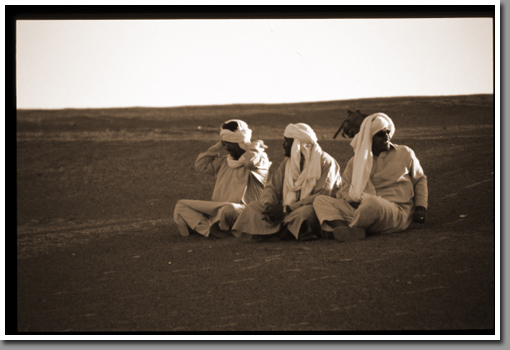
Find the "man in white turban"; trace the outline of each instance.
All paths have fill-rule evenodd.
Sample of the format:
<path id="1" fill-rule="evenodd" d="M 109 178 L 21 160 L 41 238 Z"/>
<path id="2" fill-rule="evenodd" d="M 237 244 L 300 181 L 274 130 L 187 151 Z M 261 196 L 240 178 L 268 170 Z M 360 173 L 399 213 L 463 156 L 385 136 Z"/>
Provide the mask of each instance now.
<path id="1" fill-rule="evenodd" d="M 283 147 L 285 151 L 285 158 L 272 176 L 259 200 L 248 205 L 238 219 L 232 229 L 233 234 L 239 237 L 244 233 L 251 235 L 259 240 L 265 240 L 277 236 L 281 239 L 293 239 L 306 240 L 318 238 L 320 234 L 320 227 L 312 206 L 313 199 L 319 195 L 331 195 L 332 191 L 339 187 L 341 179 L 339 165 L 330 155 L 323 151 L 317 142 L 317 138 L 311 127 L 302 123 L 288 125 L 285 130 Z"/>
<path id="2" fill-rule="evenodd" d="M 251 142 L 252 131 L 244 121 L 234 119 L 223 123 L 220 129 L 220 140 L 206 151 L 199 154 L 195 162 L 195 169 L 200 172 L 215 176 L 216 180 L 212 196 L 212 201 L 194 200 L 179 200 L 176 205 L 173 217 L 182 236 L 188 236 L 191 230 L 207 237 L 211 234 L 216 237 L 223 237 L 227 235 L 236 220 L 247 204 L 258 200 L 266 183 L 269 170 L 271 164 L 265 151 L 267 147 L 261 140 Z M 228 155 L 221 154 L 222 150 L 227 150 Z"/>
<path id="3" fill-rule="evenodd" d="M 396 131 L 393 122 L 385 113 L 376 113 L 365 118 L 351 144 L 354 150 L 354 156 L 350 159 L 342 176 L 342 185 L 335 197 L 318 196 L 314 201 L 313 205 L 321 226 L 323 236 L 343 241 L 351 241 L 365 238 L 366 232 L 373 233 L 390 233 L 402 231 L 409 227 L 413 220 L 418 223 L 424 223 L 428 201 L 427 178 L 413 150 L 406 146 L 394 144 L 390 141 Z"/>

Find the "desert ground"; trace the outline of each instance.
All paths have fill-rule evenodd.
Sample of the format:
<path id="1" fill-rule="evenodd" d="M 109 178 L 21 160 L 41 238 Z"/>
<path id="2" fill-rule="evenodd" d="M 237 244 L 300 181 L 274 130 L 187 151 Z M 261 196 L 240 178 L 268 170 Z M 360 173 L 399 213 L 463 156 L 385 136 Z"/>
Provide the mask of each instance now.
<path id="1" fill-rule="evenodd" d="M 21 333 L 58 332 L 167 332 L 179 334 L 189 332 L 448 332 L 490 333 L 495 327 L 496 256 L 495 195 L 495 115 L 492 95 L 387 98 L 276 105 L 240 105 L 167 108 L 17 110 L 16 138 L 17 202 L 17 239 L 7 236 L 7 267 L 17 263 L 16 287 L 14 293 L 16 322 L 7 326 Z M 404 232 L 386 235 L 370 235 L 364 240 L 347 243 L 332 240 L 255 242 L 245 237 L 207 238 L 197 235 L 181 237 L 171 217 L 178 199 L 210 199 L 215 179 L 193 171 L 195 157 L 218 140 L 219 124 L 231 118 L 244 119 L 253 130 L 253 139 L 262 138 L 269 147 L 267 151 L 275 169 L 283 158 L 282 137 L 287 123 L 306 122 L 317 132 L 320 145 L 344 167 L 353 153 L 348 140 L 331 138 L 350 108 L 367 113 L 384 112 L 392 118 L 397 129 L 392 142 L 413 148 L 429 179 L 429 208 L 425 225 L 413 224 Z"/>

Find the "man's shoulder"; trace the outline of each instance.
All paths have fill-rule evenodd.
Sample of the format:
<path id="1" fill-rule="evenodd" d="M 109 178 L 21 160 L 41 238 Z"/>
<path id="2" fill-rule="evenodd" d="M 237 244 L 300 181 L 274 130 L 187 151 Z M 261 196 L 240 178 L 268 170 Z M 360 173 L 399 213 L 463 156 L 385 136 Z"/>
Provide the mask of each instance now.
<path id="1" fill-rule="evenodd" d="M 262 151 L 251 150 L 247 150 L 244 155 L 244 157 L 249 163 L 253 163 L 256 167 L 259 166 L 263 167 L 266 166 L 269 161 L 268 154 Z"/>
<path id="2" fill-rule="evenodd" d="M 250 158 L 256 156 L 262 156 L 267 153 L 263 152 L 257 150 L 251 149 L 249 149 L 245 151 L 245 157 Z"/>
<path id="3" fill-rule="evenodd" d="M 400 145 L 392 143 L 393 144 L 391 144 L 395 151 L 402 153 L 414 153 L 414 151 L 408 146 L 404 145 Z"/>
<path id="4" fill-rule="evenodd" d="M 403 145 L 392 144 L 393 151 L 400 157 L 415 157 L 415 153 L 414 152 L 409 146 Z"/>

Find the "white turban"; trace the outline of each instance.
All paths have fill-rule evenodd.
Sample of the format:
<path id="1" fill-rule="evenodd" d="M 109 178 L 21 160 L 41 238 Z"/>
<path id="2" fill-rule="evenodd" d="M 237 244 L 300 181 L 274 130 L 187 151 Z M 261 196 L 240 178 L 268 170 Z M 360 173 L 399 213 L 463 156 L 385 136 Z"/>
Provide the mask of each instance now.
<path id="1" fill-rule="evenodd" d="M 234 143 L 238 143 L 241 148 L 246 151 L 259 152 L 264 152 L 267 147 L 262 140 L 251 142 L 252 130 L 248 127 L 247 123 L 241 120 L 233 119 L 225 122 L 224 125 L 231 122 L 235 122 L 238 124 L 238 128 L 234 132 L 230 130 L 220 128 L 220 137 L 222 141 L 230 142 Z M 242 155 L 238 160 L 234 160 L 232 156 L 228 154 L 227 161 L 229 166 L 233 168 L 237 168 L 243 166 L 246 160 L 245 155 Z"/>
<path id="2" fill-rule="evenodd" d="M 396 131 L 392 120 L 385 113 L 375 113 L 365 118 L 360 127 L 360 131 L 356 135 L 350 144 L 354 150 L 354 154 L 352 178 L 351 185 L 349 191 L 349 196 L 353 201 L 358 202 L 361 200 L 361 196 L 368 182 L 373 164 L 372 141 L 373 136 L 378 132 L 384 129 L 390 129 L 390 140 Z"/>
<path id="3" fill-rule="evenodd" d="M 317 182 L 321 176 L 321 157 L 323 152 L 321 148 L 318 144 L 316 135 L 312 128 L 306 124 L 301 123 L 289 124 L 286 128 L 284 132 L 285 137 L 294 139 L 291 151 L 291 155 L 286 166 L 283 190 L 283 204 L 286 205 L 296 202 L 298 197 L 297 192 L 300 191 L 300 200 L 307 198 L 311 193 Z M 304 163 L 302 172 L 300 167 L 301 163 L 301 155 L 304 155 Z"/>
<path id="4" fill-rule="evenodd" d="M 235 122 L 239 125 L 236 131 L 232 131 L 227 129 L 220 128 L 220 136 L 221 140 L 234 143 L 238 143 L 242 149 L 247 150 L 250 146 L 251 142 L 252 130 L 248 127 L 247 123 L 241 120 L 233 119 L 225 122 L 224 125 L 231 122 Z"/>

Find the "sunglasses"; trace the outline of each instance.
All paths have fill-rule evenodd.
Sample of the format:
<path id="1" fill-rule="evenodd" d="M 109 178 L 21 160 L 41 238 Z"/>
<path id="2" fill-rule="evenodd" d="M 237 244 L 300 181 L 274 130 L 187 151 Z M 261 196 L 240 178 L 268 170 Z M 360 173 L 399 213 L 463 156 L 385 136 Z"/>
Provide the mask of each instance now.
<path id="1" fill-rule="evenodd" d="M 383 137 L 387 135 L 388 134 L 390 134 L 390 130 L 382 130 L 378 132 L 373 136 L 382 137 Z"/>

